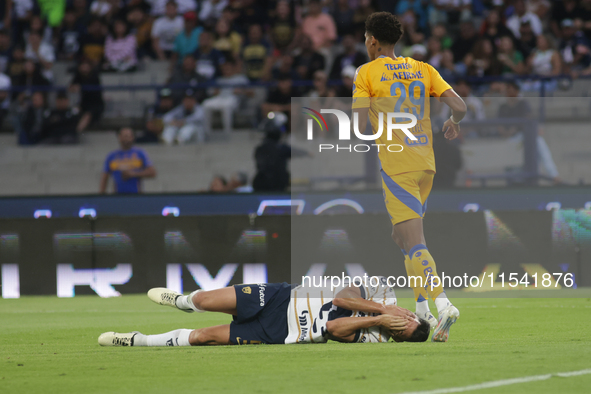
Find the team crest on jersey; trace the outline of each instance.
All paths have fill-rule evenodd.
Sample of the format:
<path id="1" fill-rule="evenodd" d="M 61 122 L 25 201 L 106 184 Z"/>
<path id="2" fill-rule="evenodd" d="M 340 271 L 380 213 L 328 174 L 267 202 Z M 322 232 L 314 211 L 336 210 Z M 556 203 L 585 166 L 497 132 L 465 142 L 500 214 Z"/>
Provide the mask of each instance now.
<path id="1" fill-rule="evenodd" d="M 389 77 L 384 73 L 383 73 L 381 78 L 380 81 L 381 82 L 386 81 L 390 81 L 393 79 Z"/>
<path id="2" fill-rule="evenodd" d="M 242 292 L 246 294 L 251 294 L 251 288 L 248 286 L 242 288 Z"/>

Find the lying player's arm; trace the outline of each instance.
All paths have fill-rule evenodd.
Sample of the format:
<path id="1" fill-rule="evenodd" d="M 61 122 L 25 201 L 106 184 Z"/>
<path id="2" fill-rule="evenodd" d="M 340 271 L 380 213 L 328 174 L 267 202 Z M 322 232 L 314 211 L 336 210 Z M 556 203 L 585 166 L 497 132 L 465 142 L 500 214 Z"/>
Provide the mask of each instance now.
<path id="1" fill-rule="evenodd" d="M 337 293 L 333 301 L 333 305 L 347 310 L 364 312 L 368 314 L 386 314 L 394 316 L 415 318 L 412 312 L 394 305 L 385 305 L 371 301 L 361 297 L 361 292 L 358 286 L 350 286 Z"/>
<path id="2" fill-rule="evenodd" d="M 388 315 L 378 315 L 380 316 L 364 317 L 344 317 L 329 321 L 326 327 L 333 340 L 344 342 L 351 342 L 355 339 L 355 334 L 358 330 L 378 326 L 390 331 L 404 331 L 408 322 L 406 318 Z"/>
<path id="3" fill-rule="evenodd" d="M 459 124 L 466 114 L 467 110 L 466 104 L 460 96 L 452 89 L 448 89 L 440 95 L 440 99 L 451 108 L 452 116 L 443 124 L 443 131 L 447 139 L 451 140 L 456 138 L 460 132 L 460 128 Z"/>

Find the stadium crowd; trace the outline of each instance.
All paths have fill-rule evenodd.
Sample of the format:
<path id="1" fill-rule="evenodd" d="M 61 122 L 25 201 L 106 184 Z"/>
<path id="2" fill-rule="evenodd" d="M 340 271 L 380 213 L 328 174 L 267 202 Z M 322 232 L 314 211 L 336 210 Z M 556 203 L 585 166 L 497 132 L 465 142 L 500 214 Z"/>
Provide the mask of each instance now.
<path id="1" fill-rule="evenodd" d="M 76 143 L 81 133 L 103 116 L 105 109 L 100 73 L 134 73 L 152 60 L 168 62 L 168 86 L 160 90 L 155 105 L 147 109 L 143 128 L 136 142 L 169 144 L 207 141 L 217 112 L 221 114 L 221 127 L 226 134 L 232 130 L 234 111 L 251 105 L 254 126 L 271 111 L 281 111 L 290 116 L 290 97 L 350 97 L 356 68 L 368 60 L 364 46 L 364 24 L 366 17 L 375 11 L 389 11 L 398 15 L 406 31 L 395 53 L 432 64 L 448 81 L 458 81 L 465 94 L 470 94 L 470 86 L 458 80 L 473 77 L 550 76 L 567 75 L 572 78 L 591 74 L 591 0 L 278 0 L 0 0 L 0 123 L 10 124 L 16 130 L 20 144 L 59 144 Z M 54 63 L 63 61 L 71 64 L 72 77 L 67 87 L 53 87 Z M 492 82 L 477 85 L 479 95 L 490 91 L 505 94 L 506 84 Z M 540 88 L 538 83 L 520 84 L 522 90 Z M 265 86 L 264 97 L 256 96 L 255 86 Z M 556 89 L 554 81 L 544 82 L 547 90 Z"/>

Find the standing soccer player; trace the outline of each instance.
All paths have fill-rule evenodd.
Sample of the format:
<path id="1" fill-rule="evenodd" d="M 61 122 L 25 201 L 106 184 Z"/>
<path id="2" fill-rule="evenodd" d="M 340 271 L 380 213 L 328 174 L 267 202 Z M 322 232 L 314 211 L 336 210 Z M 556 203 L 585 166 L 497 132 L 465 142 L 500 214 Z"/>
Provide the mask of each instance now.
<path id="1" fill-rule="evenodd" d="M 382 134 L 377 140 L 381 165 L 382 184 L 386 206 L 393 225 L 392 237 L 405 255 L 405 266 L 408 277 L 420 277 L 423 281 L 417 281 L 413 287 L 416 303 L 416 314 L 435 327 L 431 341 L 445 342 L 448 338 L 450 327 L 459 316 L 459 311 L 449 301 L 441 284 L 436 278 L 437 274 L 434 260 L 427 248 L 423 232 L 423 218 L 426 208 L 427 199 L 432 187 L 435 170 L 429 101 L 434 96 L 450 106 L 452 114 L 442 127 L 447 139 L 456 139 L 460 129 L 459 124 L 466 112 L 466 104 L 432 66 L 411 58 L 397 57 L 394 52 L 394 47 L 404 32 L 398 18 L 387 11 L 370 14 L 366 21 L 365 43 L 370 61 L 357 69 L 353 87 L 353 112 L 357 114 L 360 133 L 364 132 L 368 117 L 374 131 L 382 129 Z M 388 112 L 405 112 L 416 116 L 417 124 L 409 130 L 417 140 L 410 139 L 402 130 L 393 129 L 391 141 L 387 139 L 387 116 Z M 434 301 L 438 311 L 438 321 L 430 312 L 427 300 L 429 295 Z M 397 152 L 386 148 L 394 143 L 402 147 L 402 151 Z M 406 118 L 393 123 L 409 123 Z"/>

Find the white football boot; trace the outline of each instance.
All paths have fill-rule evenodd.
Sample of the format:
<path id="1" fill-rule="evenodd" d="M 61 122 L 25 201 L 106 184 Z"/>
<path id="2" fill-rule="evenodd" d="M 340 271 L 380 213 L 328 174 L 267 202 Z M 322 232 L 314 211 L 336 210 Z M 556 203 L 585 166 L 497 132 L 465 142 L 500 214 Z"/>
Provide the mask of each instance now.
<path id="1" fill-rule="evenodd" d="M 110 332 L 106 332 L 101 334 L 98 339 L 98 343 L 102 346 L 134 346 L 134 337 L 140 332 L 122 333 Z"/>
<path id="2" fill-rule="evenodd" d="M 430 327 L 431 331 L 432 330 L 437 326 L 438 322 L 438 321 L 430 311 L 429 311 L 425 313 L 415 313 L 418 317 L 425 320 L 429 323 Z"/>
<path id="3" fill-rule="evenodd" d="M 457 308 L 451 304 L 445 308 L 439 316 L 438 322 L 431 339 L 432 342 L 447 342 L 449 336 L 449 332 L 450 328 L 456 321 L 460 314 Z"/>
<path id="4" fill-rule="evenodd" d="M 158 304 L 173 307 L 180 310 L 189 313 L 195 312 L 193 309 L 182 309 L 177 306 L 176 300 L 183 295 L 172 290 L 165 288 L 152 288 L 147 292 L 148 297 L 154 302 Z"/>

